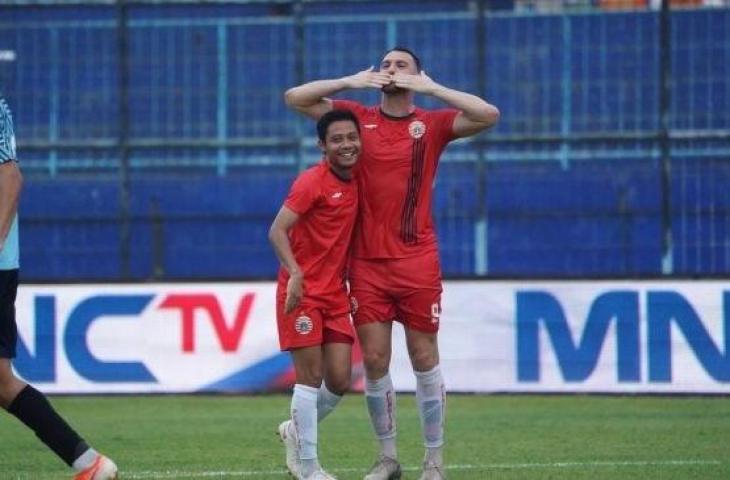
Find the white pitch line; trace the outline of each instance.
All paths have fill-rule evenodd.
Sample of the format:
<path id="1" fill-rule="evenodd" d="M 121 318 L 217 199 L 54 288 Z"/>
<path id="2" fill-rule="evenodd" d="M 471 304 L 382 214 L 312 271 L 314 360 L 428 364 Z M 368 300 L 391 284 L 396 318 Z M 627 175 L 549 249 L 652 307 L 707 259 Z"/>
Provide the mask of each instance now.
<path id="1" fill-rule="evenodd" d="M 565 462 L 543 463 L 494 464 L 480 465 L 464 465 L 465 469 L 479 469 L 478 467 L 485 469 L 518 469 L 541 468 L 569 468 L 592 467 L 623 467 L 646 466 L 667 466 L 714 465 L 720 465 L 724 462 L 715 460 L 668 460 L 666 461 L 604 461 L 582 462 Z M 459 464 L 452 466 L 447 466 L 447 469 L 461 469 Z"/>
<path id="2" fill-rule="evenodd" d="M 592 467 L 631 467 L 654 466 L 701 466 L 722 465 L 723 461 L 713 460 L 658 460 L 656 461 L 608 461 L 574 462 L 528 463 L 462 464 L 447 465 L 447 470 L 460 470 L 464 471 L 473 470 L 537 469 L 562 469 Z M 262 477 L 276 475 L 287 476 L 287 470 L 279 470 L 201 471 L 197 472 L 191 471 L 158 471 L 122 472 L 125 479 L 163 479 L 186 478 L 214 478 L 237 477 Z M 358 468 L 335 468 L 327 469 L 333 473 L 343 473 L 364 472 L 365 470 Z M 411 471 L 418 471 L 422 467 L 414 466 L 407 466 L 402 470 Z"/>

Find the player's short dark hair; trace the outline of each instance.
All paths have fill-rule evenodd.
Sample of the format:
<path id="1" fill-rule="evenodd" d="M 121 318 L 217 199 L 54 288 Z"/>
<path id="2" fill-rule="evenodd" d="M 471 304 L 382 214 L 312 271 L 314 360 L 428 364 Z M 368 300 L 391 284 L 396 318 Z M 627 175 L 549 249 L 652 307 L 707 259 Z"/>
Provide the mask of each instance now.
<path id="1" fill-rule="evenodd" d="M 399 46 L 395 46 L 384 53 L 383 57 L 392 52 L 395 51 L 403 52 L 408 54 L 414 59 L 418 72 L 421 72 L 421 62 L 418 56 L 411 50 L 405 47 Z"/>
<path id="2" fill-rule="evenodd" d="M 334 109 L 324 114 L 318 121 L 316 126 L 319 140 L 325 144 L 326 140 L 327 130 L 332 123 L 339 121 L 350 121 L 354 123 L 359 134 L 360 131 L 360 126 L 357 118 L 351 111 L 342 109 Z"/>

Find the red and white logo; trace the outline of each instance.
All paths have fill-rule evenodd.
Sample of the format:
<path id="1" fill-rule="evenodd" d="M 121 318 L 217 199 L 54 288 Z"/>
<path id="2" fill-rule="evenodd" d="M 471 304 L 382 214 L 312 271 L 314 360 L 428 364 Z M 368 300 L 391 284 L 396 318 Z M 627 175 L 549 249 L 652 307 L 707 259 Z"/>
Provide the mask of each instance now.
<path id="1" fill-rule="evenodd" d="M 413 139 L 417 139 L 421 138 L 426 132 L 426 126 L 422 121 L 416 120 L 409 124 L 409 133 Z"/>
<path id="2" fill-rule="evenodd" d="M 300 316 L 295 321 L 295 331 L 301 335 L 306 335 L 312 332 L 313 328 L 313 323 L 310 317 L 304 316 Z"/>

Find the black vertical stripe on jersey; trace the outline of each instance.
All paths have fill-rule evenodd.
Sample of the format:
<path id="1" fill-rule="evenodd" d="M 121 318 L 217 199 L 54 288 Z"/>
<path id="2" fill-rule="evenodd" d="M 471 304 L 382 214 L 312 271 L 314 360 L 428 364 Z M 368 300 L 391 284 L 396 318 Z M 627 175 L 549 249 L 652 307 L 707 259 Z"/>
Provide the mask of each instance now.
<path id="1" fill-rule="evenodd" d="M 423 178 L 425 150 L 425 143 L 422 137 L 418 139 L 414 139 L 412 147 L 411 169 L 406 196 L 401 217 L 401 239 L 406 244 L 415 244 L 417 240 L 417 228 L 416 213 L 417 201 Z"/>

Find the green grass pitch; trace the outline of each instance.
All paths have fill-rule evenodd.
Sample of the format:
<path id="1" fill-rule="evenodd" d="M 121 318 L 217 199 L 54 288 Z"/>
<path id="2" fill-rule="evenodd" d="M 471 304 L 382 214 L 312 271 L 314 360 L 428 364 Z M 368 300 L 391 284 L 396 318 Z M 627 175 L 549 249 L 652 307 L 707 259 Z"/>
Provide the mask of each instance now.
<path id="1" fill-rule="evenodd" d="M 485 396 L 453 395 L 448 398 L 446 458 L 450 480 L 513 479 L 730 479 L 730 398 L 559 396 Z M 275 433 L 278 423 L 288 415 L 289 397 L 282 395 L 266 396 L 178 396 L 54 397 L 52 402 L 89 442 L 115 459 L 120 467 L 122 479 L 285 479 L 282 448 Z M 320 427 L 320 458 L 323 466 L 343 480 L 360 479 L 377 455 L 362 397 L 352 393 Z M 70 471 L 14 418 L 6 414 L 0 416 L 0 479 L 71 479 Z M 398 395 L 399 452 L 405 479 L 418 479 L 422 452 L 419 423 L 413 395 Z"/>

